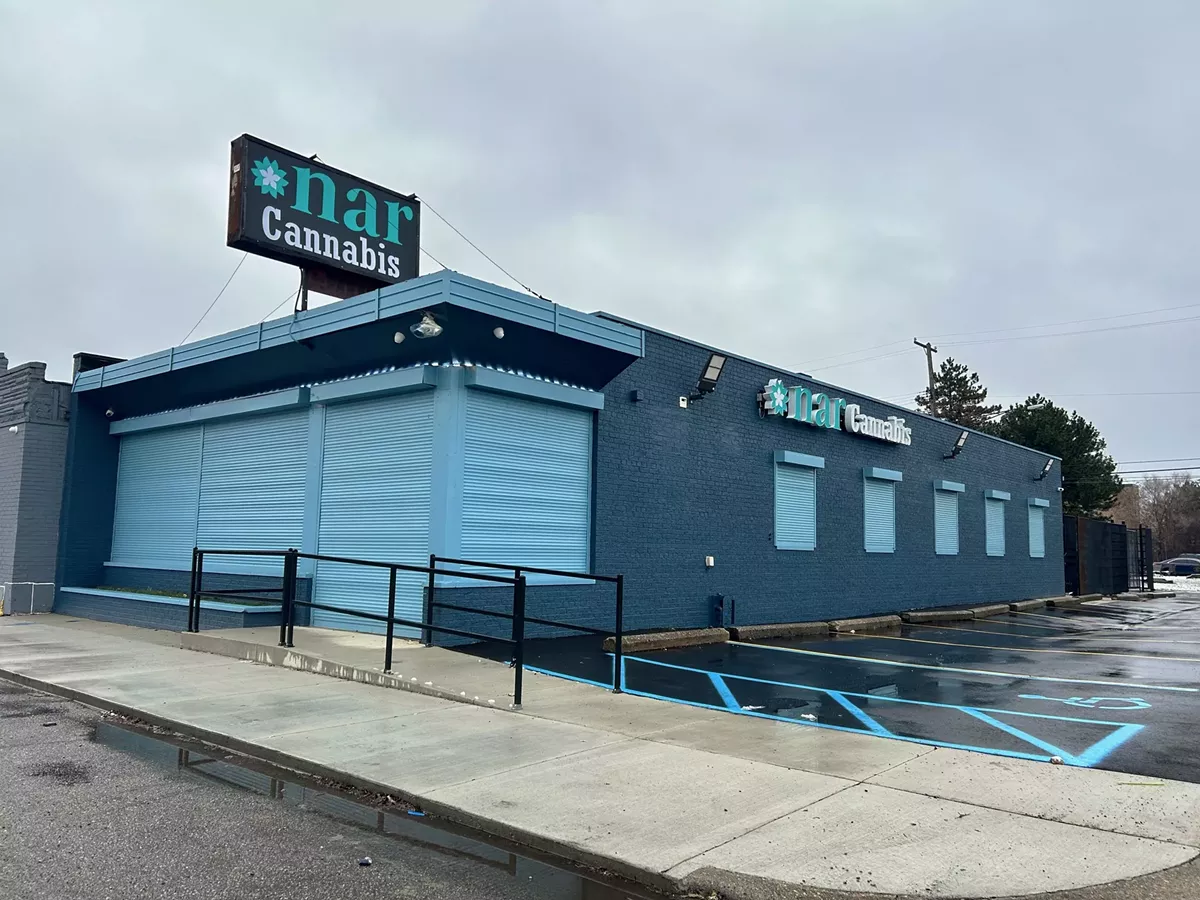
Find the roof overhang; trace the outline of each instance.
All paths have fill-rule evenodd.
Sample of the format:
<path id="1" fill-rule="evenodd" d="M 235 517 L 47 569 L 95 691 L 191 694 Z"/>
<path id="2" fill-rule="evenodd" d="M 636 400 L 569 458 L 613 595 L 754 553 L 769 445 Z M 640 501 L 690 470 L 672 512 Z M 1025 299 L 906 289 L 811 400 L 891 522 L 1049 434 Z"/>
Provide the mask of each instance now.
<path id="1" fill-rule="evenodd" d="M 457 361 L 525 372 L 599 390 L 644 353 L 644 333 L 636 327 L 588 314 L 447 270 L 297 314 L 78 374 L 74 392 L 101 392 L 90 399 L 102 400 L 124 417 L 358 373 L 370 368 Z M 428 311 L 444 329 L 436 338 L 418 339 L 410 329 Z M 495 328 L 503 327 L 503 338 L 496 337 Z"/>

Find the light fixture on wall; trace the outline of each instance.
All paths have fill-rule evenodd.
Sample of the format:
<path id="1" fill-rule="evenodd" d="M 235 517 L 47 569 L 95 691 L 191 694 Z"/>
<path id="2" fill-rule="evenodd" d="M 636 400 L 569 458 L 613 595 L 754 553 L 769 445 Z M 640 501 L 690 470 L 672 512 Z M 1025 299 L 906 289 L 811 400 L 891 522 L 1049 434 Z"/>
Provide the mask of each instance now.
<path id="1" fill-rule="evenodd" d="M 505 331 L 503 327 L 499 326 L 493 329 L 493 334 L 496 339 L 503 339 L 505 336 Z"/>
<path id="2" fill-rule="evenodd" d="M 1054 459 L 1050 457 L 1045 464 L 1043 469 L 1035 480 L 1038 481 L 1044 480 L 1049 474 L 1053 467 Z"/>
<path id="3" fill-rule="evenodd" d="M 419 339 L 423 339 L 436 337 L 442 333 L 443 329 L 429 312 L 424 312 L 419 322 L 410 326 L 410 332 Z"/>
<path id="4" fill-rule="evenodd" d="M 968 430 L 962 430 L 950 453 L 942 457 L 947 460 L 956 458 L 962 451 L 969 436 Z"/>
<path id="5" fill-rule="evenodd" d="M 393 339 L 396 344 L 401 344 L 405 340 L 405 336 L 403 331 L 396 331 L 394 335 Z"/>
<path id="6" fill-rule="evenodd" d="M 8 431 L 14 434 L 19 433 L 19 426 L 14 425 L 9 427 Z"/>
<path id="7" fill-rule="evenodd" d="M 697 400 L 714 391 L 727 360 L 726 356 L 713 352 L 706 363 L 698 380 L 696 389 L 688 399 Z"/>

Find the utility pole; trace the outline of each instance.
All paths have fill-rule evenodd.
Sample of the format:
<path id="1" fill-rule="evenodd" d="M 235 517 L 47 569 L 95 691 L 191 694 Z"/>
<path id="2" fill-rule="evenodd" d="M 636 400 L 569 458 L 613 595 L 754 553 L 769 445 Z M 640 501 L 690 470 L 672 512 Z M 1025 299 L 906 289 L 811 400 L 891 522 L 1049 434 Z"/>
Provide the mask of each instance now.
<path id="1" fill-rule="evenodd" d="M 928 342 L 922 343 L 914 337 L 914 344 L 925 350 L 927 360 L 928 378 L 928 392 L 930 413 L 936 417 L 939 413 L 935 394 L 936 378 L 932 359 L 932 355 L 937 352 L 937 348 Z"/>

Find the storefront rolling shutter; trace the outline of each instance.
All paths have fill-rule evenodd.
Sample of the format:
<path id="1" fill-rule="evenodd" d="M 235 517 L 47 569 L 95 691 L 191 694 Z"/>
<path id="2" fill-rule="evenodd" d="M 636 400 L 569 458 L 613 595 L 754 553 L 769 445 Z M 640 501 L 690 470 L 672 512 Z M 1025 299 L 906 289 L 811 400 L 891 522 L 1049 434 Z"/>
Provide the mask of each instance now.
<path id="1" fill-rule="evenodd" d="M 775 470 L 775 544 L 777 549 L 812 550 L 816 549 L 816 471 L 812 468 L 789 464 L 777 463 Z"/>
<path id="2" fill-rule="evenodd" d="M 200 477 L 201 427 L 196 426 L 128 434 L 121 438 L 113 529 L 112 562 L 148 568 L 190 568 L 192 551 L 196 536 L 196 515 Z"/>
<path id="3" fill-rule="evenodd" d="M 986 552 L 988 556 L 1005 556 L 1005 506 L 1004 501 L 997 499 L 985 498 Z"/>
<path id="4" fill-rule="evenodd" d="M 332 405 L 326 411 L 320 494 L 319 554 L 418 565 L 428 565 L 432 458 L 432 392 Z M 388 571 L 337 563 L 320 562 L 317 566 L 314 593 L 316 602 L 385 615 L 388 597 Z M 425 575 L 401 572 L 397 581 L 396 616 L 420 621 Z M 360 631 L 384 631 L 383 623 L 314 609 L 312 625 Z M 415 637 L 416 630 L 397 627 L 396 633 Z"/>
<path id="5" fill-rule="evenodd" d="M 867 552 L 886 553 L 896 552 L 895 526 L 895 482 L 868 477 L 864 479 L 864 528 L 865 548 Z"/>
<path id="6" fill-rule="evenodd" d="M 934 510 L 935 518 L 935 552 L 939 555 L 957 555 L 959 551 L 958 492 L 934 490 L 935 502 Z"/>
<path id="7" fill-rule="evenodd" d="M 273 415 L 229 420 L 205 425 L 197 532 L 197 544 L 202 548 L 237 549 L 300 549 L 304 515 L 308 410 Z M 206 561 L 206 569 L 276 575 L 282 572 L 281 558 L 213 557 Z"/>
<path id="8" fill-rule="evenodd" d="M 461 554 L 466 558 L 490 562 L 587 572 L 590 552 L 592 412 L 472 389 L 467 395 Z"/>
<path id="9" fill-rule="evenodd" d="M 1028 510 L 1029 540 L 1029 552 L 1031 558 L 1045 558 L 1044 510 L 1042 507 L 1030 506 Z"/>

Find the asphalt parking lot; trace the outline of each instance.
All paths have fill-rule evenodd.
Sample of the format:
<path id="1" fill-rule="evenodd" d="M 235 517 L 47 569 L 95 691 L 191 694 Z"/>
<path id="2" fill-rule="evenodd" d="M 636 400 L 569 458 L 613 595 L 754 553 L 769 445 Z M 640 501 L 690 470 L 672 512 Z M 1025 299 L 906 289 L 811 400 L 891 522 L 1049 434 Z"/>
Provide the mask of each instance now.
<path id="1" fill-rule="evenodd" d="M 628 692 L 751 716 L 794 722 L 797 726 L 851 730 L 926 744 L 1071 765 L 1200 782 L 1200 747 L 1194 738 L 1200 725 L 1200 595 L 1182 594 L 1175 598 L 1139 602 L 1106 600 L 1071 609 L 1046 609 L 941 625 L 911 625 L 896 633 L 754 643 L 728 643 L 626 656 L 625 679 Z M 613 657 L 596 649 L 594 638 L 532 642 L 526 653 L 527 665 L 539 671 L 610 687 Z"/>

